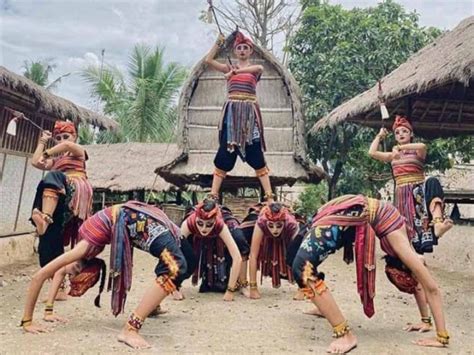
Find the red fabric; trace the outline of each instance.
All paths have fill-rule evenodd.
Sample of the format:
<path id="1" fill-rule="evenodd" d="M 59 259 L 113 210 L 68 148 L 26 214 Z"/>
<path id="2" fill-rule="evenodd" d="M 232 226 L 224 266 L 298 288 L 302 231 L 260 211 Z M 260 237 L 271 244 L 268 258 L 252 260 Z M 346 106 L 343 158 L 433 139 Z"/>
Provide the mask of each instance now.
<path id="1" fill-rule="evenodd" d="M 199 218 L 203 220 L 209 220 L 207 219 L 217 218 L 221 215 L 220 210 L 217 204 L 216 203 L 215 208 L 208 212 L 207 212 L 203 209 L 204 205 L 203 201 L 196 206 L 194 214 Z"/>
<path id="2" fill-rule="evenodd" d="M 53 136 L 63 133 L 67 133 L 75 135 L 77 135 L 76 129 L 74 123 L 66 121 L 58 121 L 60 120 L 56 121 L 53 130 Z"/>
<path id="3" fill-rule="evenodd" d="M 412 126 L 406 117 L 398 115 L 395 118 L 395 120 L 392 129 L 394 130 L 397 128 L 402 126 L 407 128 L 411 131 L 413 131 L 413 127 Z"/>
<path id="4" fill-rule="evenodd" d="M 287 208 L 286 208 L 282 206 L 279 212 L 275 213 L 271 210 L 270 205 L 269 207 L 268 205 L 263 208 L 261 212 L 268 221 L 276 222 L 279 221 L 285 221 L 287 217 L 288 212 Z"/>
<path id="5" fill-rule="evenodd" d="M 235 48 L 236 47 L 241 44 L 246 44 L 253 48 L 253 44 L 252 40 L 248 37 L 246 37 L 243 33 L 239 31 L 236 35 L 236 36 L 233 47 Z"/>

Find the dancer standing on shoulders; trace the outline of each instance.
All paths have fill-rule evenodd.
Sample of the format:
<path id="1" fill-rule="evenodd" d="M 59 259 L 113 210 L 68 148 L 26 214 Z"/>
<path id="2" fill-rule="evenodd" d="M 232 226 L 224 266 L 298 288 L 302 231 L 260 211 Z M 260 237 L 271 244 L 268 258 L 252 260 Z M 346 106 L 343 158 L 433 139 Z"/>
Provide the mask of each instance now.
<path id="1" fill-rule="evenodd" d="M 228 98 L 223 107 L 221 120 L 219 124 L 219 147 L 214 160 L 215 168 L 211 191 L 211 198 L 218 199 L 221 186 L 226 176 L 234 167 L 238 156 L 255 170 L 256 175 L 259 179 L 264 191 L 264 200 L 274 200 L 269 175 L 269 171 L 264 157 L 265 145 L 263 124 L 261 112 L 257 101 L 256 88 L 263 71 L 263 65 L 255 65 L 250 62 L 250 58 L 253 52 L 253 42 L 238 31 L 231 34 L 231 39 L 235 38 L 233 45 L 233 52 L 238 61 L 237 66 L 221 63 L 214 58 L 225 43 L 225 39 L 221 34 L 205 59 L 206 63 L 214 69 L 224 74 L 227 81 Z"/>

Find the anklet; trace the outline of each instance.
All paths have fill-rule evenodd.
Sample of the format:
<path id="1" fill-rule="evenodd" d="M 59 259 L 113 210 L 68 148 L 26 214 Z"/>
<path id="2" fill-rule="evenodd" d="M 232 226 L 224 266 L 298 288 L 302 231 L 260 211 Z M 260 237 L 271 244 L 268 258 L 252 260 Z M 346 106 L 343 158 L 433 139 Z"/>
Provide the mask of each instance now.
<path id="1" fill-rule="evenodd" d="M 32 324 L 32 319 L 30 319 L 26 320 L 22 319 L 20 325 L 20 327 L 24 327 L 23 328 Z"/>
<path id="2" fill-rule="evenodd" d="M 432 223 L 433 225 L 439 223 L 443 223 L 443 218 L 441 217 L 436 217 L 432 219 Z"/>
<path id="3" fill-rule="evenodd" d="M 349 326 L 348 327 L 348 322 L 346 319 L 344 322 L 338 325 L 333 327 L 333 338 L 338 338 L 342 337 L 348 333 L 351 330 Z"/>
<path id="4" fill-rule="evenodd" d="M 128 328 L 128 330 L 133 330 L 138 332 L 142 327 L 143 326 L 144 320 L 142 319 L 134 313 L 132 313 L 129 317 L 127 324 Z"/>
<path id="5" fill-rule="evenodd" d="M 245 281 L 238 281 L 239 288 L 247 288 L 249 286 L 249 282 L 247 280 Z"/>
<path id="6" fill-rule="evenodd" d="M 45 315 L 52 315 L 53 313 L 54 305 L 52 304 L 46 304 L 45 307 Z"/>
<path id="7" fill-rule="evenodd" d="M 258 288 L 257 283 L 258 282 L 254 282 L 250 281 L 249 284 L 250 289 L 256 289 Z"/>
<path id="8" fill-rule="evenodd" d="M 447 331 L 443 331 L 439 332 L 438 330 L 437 335 L 437 341 L 442 344 L 444 345 L 448 345 L 450 337 L 448 332 Z"/>
<path id="9" fill-rule="evenodd" d="M 432 320 L 431 316 L 426 316 L 428 317 L 421 317 L 421 321 L 426 324 L 431 326 L 432 324 Z"/>
<path id="10" fill-rule="evenodd" d="M 236 292 L 239 288 L 237 284 L 236 286 L 233 287 L 229 286 L 227 287 L 227 291 L 231 292 L 232 293 Z"/>

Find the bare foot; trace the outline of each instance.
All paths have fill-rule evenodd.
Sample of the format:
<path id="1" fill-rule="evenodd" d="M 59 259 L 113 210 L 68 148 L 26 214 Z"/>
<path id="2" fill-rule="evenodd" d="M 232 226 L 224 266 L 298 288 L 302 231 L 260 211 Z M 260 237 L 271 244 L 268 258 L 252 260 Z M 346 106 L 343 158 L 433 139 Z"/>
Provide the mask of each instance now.
<path id="1" fill-rule="evenodd" d="M 144 349 L 151 348 L 151 345 L 147 342 L 144 339 L 138 332 L 133 330 L 129 330 L 124 328 L 122 330 L 117 337 L 118 341 L 124 343 L 134 349 Z"/>
<path id="2" fill-rule="evenodd" d="M 234 296 L 233 292 L 227 291 L 226 291 L 223 298 L 224 301 L 232 301 L 234 300 Z"/>
<path id="3" fill-rule="evenodd" d="M 447 218 L 442 222 L 434 224 L 434 233 L 437 238 L 441 238 L 445 233 L 453 227 L 453 222 L 452 220 Z"/>
<path id="4" fill-rule="evenodd" d="M 420 346 L 429 347 L 445 347 L 445 345 L 441 344 L 437 339 L 433 337 L 434 338 L 424 338 L 413 341 L 413 343 Z"/>
<path id="5" fill-rule="evenodd" d="M 31 323 L 31 324 L 27 326 L 23 326 L 23 330 L 28 333 L 37 334 L 42 333 L 46 333 L 50 332 L 50 329 L 46 327 L 41 326 L 34 323 Z"/>
<path id="6" fill-rule="evenodd" d="M 240 289 L 240 293 L 245 296 L 245 297 L 250 298 L 250 292 L 249 287 L 243 287 Z"/>
<path id="7" fill-rule="evenodd" d="M 305 311 L 302 313 L 309 315 L 320 317 L 324 318 L 324 316 L 321 312 L 318 307 L 314 306 L 316 307 L 311 309 L 312 310 Z"/>
<path id="8" fill-rule="evenodd" d="M 55 301 L 66 301 L 68 299 L 68 295 L 66 291 L 64 290 L 59 290 L 55 298 Z"/>
<path id="9" fill-rule="evenodd" d="M 172 293 L 172 295 L 174 300 L 180 301 L 185 299 L 185 297 L 183 293 L 179 290 L 177 290 Z"/>
<path id="10" fill-rule="evenodd" d="M 151 312 L 148 316 L 148 318 L 155 318 L 159 316 L 160 315 L 168 313 L 168 310 L 163 309 L 161 306 L 158 306 L 156 309 Z"/>
<path id="11" fill-rule="evenodd" d="M 47 322 L 52 322 L 67 323 L 68 321 L 68 319 L 52 314 L 48 314 L 50 315 L 44 315 L 43 320 Z"/>
<path id="12" fill-rule="evenodd" d="M 36 230 L 38 235 L 41 236 L 45 233 L 49 225 L 45 220 L 43 216 L 42 212 L 35 208 L 32 212 L 32 216 L 31 218 L 36 226 Z"/>
<path id="13" fill-rule="evenodd" d="M 402 329 L 409 332 L 416 331 L 420 332 L 421 333 L 427 332 L 431 330 L 431 325 L 427 323 L 421 322 L 422 323 L 413 324 L 409 323 Z"/>
<path id="14" fill-rule="evenodd" d="M 300 301 L 301 301 L 305 300 L 305 296 L 304 292 L 303 292 L 300 290 L 298 290 L 296 294 L 293 296 L 293 300 Z"/>
<path id="15" fill-rule="evenodd" d="M 261 295 L 258 289 L 250 289 L 249 294 L 249 298 L 254 299 L 260 299 L 261 297 Z"/>
<path id="16" fill-rule="evenodd" d="M 349 352 L 357 346 L 357 339 L 354 334 L 353 335 L 351 331 L 345 335 L 339 338 L 338 338 L 332 342 L 327 350 L 328 353 L 339 354 L 344 354 Z"/>

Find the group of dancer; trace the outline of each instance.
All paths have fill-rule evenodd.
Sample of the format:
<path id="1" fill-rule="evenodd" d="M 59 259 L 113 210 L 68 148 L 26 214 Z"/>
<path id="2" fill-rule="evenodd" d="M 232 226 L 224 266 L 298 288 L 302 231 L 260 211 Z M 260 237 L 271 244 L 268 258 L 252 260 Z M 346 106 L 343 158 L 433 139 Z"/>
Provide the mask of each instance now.
<path id="1" fill-rule="evenodd" d="M 389 279 L 400 291 L 414 294 L 422 321 L 410 326 L 407 330 L 431 331 L 434 317 L 436 336 L 416 341 L 417 345 L 443 347 L 449 343 L 439 288 L 420 255 L 432 251 L 439 238 L 452 227 L 452 222 L 444 216 L 443 190 L 437 179 L 424 176 L 425 144 L 413 142 L 413 129 L 407 118 L 397 116 L 393 128 L 397 145 L 389 152 L 378 151 L 379 144 L 389 132 L 382 128 L 372 143 L 368 153 L 372 158 L 391 163 L 396 187 L 395 204 L 360 195 L 345 195 L 328 202 L 315 212 L 310 223 L 294 214 L 288 206 L 274 201 L 268 168 L 264 157 L 265 145 L 263 123 L 256 96 L 256 87 L 263 71 L 262 65 L 252 65 L 253 42 L 240 32 L 235 32 L 229 40 L 220 36 L 206 57 L 206 63 L 215 70 L 222 72 L 227 80 L 228 96 L 219 126 L 219 148 L 214 160 L 215 168 L 210 195 L 187 213 L 180 227 L 172 222 L 160 208 L 136 201 L 131 201 L 106 208 L 92 215 L 92 188 L 87 179 L 86 168 L 87 153 L 77 142 L 77 132 L 73 123 L 57 121 L 52 133 L 43 131 L 32 160 L 35 167 L 49 171 L 38 185 L 31 218 L 39 236 L 39 256 L 41 269 L 34 274 L 29 286 L 21 326 L 26 332 L 39 333 L 48 330 L 32 318 L 42 285 L 52 278 L 43 319 L 47 321 L 64 321 L 54 311 L 54 300 L 65 297 L 65 276 L 69 275 L 70 295 L 80 296 L 100 281 L 99 295 L 94 302 L 99 306 L 100 296 L 108 277 L 108 290 L 112 292 L 111 307 L 115 317 L 123 312 L 127 296 L 132 284 L 133 247 L 145 251 L 157 258 L 156 274 L 135 310 L 129 315 L 117 339 L 138 350 L 151 346 L 139 333 L 146 318 L 156 310 L 167 296 L 174 293 L 180 295 L 182 282 L 191 276 L 194 286 L 201 280 L 200 292 L 224 292 L 224 301 L 232 301 L 237 291 L 252 299 L 261 299 L 257 274 L 271 278 L 273 288 L 279 288 L 282 279 L 297 283 L 298 289 L 294 299 L 308 298 L 315 306 L 313 313 L 325 317 L 332 327 L 334 340 L 327 350 L 332 353 L 347 353 L 357 345 L 357 339 L 325 282 L 324 273 L 319 270 L 320 264 L 338 249 L 343 248 L 345 262 L 356 261 L 357 287 L 365 314 L 370 318 L 374 313 L 375 279 L 375 241 L 377 237 L 386 256 L 386 273 Z M 229 209 L 219 203 L 220 187 L 228 172 L 232 170 L 238 156 L 253 168 L 263 187 L 263 202 L 251 207 L 241 223 Z M 230 40 L 238 64 L 223 64 L 215 59 L 218 52 Z M 105 262 L 97 256 L 110 244 L 109 272 L 105 272 Z M 46 150 L 51 138 L 58 144 Z M 72 248 L 65 253 L 63 247 L 70 244 Z"/>

